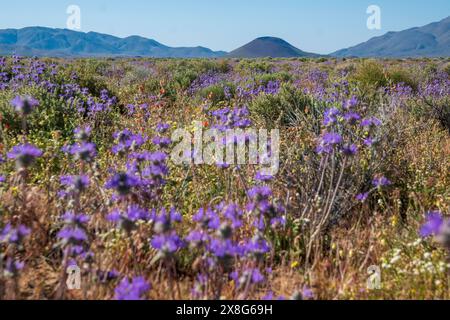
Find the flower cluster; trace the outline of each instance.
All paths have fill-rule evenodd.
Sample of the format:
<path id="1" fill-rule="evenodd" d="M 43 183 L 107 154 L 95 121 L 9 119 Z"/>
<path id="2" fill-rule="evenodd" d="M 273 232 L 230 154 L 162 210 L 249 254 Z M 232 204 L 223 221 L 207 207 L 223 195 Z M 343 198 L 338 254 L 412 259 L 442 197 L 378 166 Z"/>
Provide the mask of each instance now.
<path id="1" fill-rule="evenodd" d="M 443 217 L 440 211 L 432 211 L 428 212 L 425 223 L 421 226 L 420 231 L 420 235 L 424 238 L 434 236 L 438 242 L 439 242 L 446 248 L 450 251 L 450 220 Z"/>
<path id="2" fill-rule="evenodd" d="M 248 195 L 251 201 L 248 203 L 247 208 L 248 211 L 254 214 L 254 223 L 256 228 L 261 231 L 265 231 L 269 227 L 275 228 L 279 226 L 283 226 L 286 222 L 284 217 L 285 209 L 280 203 L 276 204 L 271 201 L 272 194 L 272 190 L 267 186 L 257 186 L 249 190 Z"/>
<path id="3" fill-rule="evenodd" d="M 181 214 L 173 208 L 168 211 L 163 208 L 158 214 L 154 214 L 154 216 L 152 219 L 154 222 L 154 230 L 155 234 L 151 240 L 152 247 L 158 250 L 160 255 L 164 259 L 171 258 L 173 254 L 184 246 L 184 243 L 177 233 L 175 229 L 175 223 L 178 223 L 182 221 Z"/>
<path id="4" fill-rule="evenodd" d="M 128 234 L 129 234 L 138 227 L 136 224 L 139 221 L 149 221 L 152 216 L 146 209 L 141 208 L 136 205 L 130 205 L 124 213 L 119 210 L 115 210 L 110 214 L 108 215 L 107 219 L 112 222 L 116 224 L 118 228 L 124 230 Z"/>
<path id="5" fill-rule="evenodd" d="M 90 183 L 90 178 L 86 175 L 80 175 L 72 176 L 69 175 L 65 176 L 60 176 L 60 184 L 64 187 L 58 194 L 61 198 L 70 197 L 74 197 L 80 194 L 88 188 Z"/>
<path id="6" fill-rule="evenodd" d="M 113 137 L 116 141 L 116 145 L 113 146 L 112 151 L 115 154 L 124 154 L 131 151 L 136 151 L 140 147 L 146 142 L 147 138 L 143 136 L 138 134 L 133 134 L 130 130 L 126 129 L 125 130 L 114 133 Z"/>
<path id="7" fill-rule="evenodd" d="M 64 225 L 62 229 L 58 232 L 57 237 L 61 240 L 61 245 L 66 251 L 66 256 L 71 257 L 76 257 L 86 253 L 89 246 L 89 241 L 86 226 L 87 222 L 90 220 L 88 216 L 84 214 L 76 214 L 73 212 L 66 212 L 62 217 Z"/>
<path id="8" fill-rule="evenodd" d="M 150 291 L 151 285 L 146 281 L 144 277 L 136 277 L 131 280 L 127 278 L 122 279 L 119 284 L 115 289 L 115 300 L 143 300 L 148 292 Z"/>
<path id="9" fill-rule="evenodd" d="M 16 166 L 19 168 L 27 168 L 32 165 L 34 161 L 38 158 L 42 156 L 43 152 L 38 148 L 33 145 L 29 144 L 24 144 L 22 145 L 18 145 L 13 147 L 11 151 L 7 155 L 9 159 L 12 159 L 16 161 Z"/>
<path id="10" fill-rule="evenodd" d="M 20 97 L 22 96 L 16 96 L 12 101 L 11 99 L 11 104 L 15 109 L 18 112 L 25 116 L 29 115 L 34 109 L 35 107 L 39 106 L 39 101 L 34 98 L 30 96 Z"/>
<path id="11" fill-rule="evenodd" d="M 13 227 L 9 222 L 0 233 L 0 244 L 9 245 L 13 247 L 13 250 L 5 250 L 0 253 L 0 270 L 3 270 L 6 277 L 11 277 L 16 279 L 19 275 L 20 270 L 22 270 L 24 266 L 23 262 L 17 259 L 15 253 L 22 250 L 25 238 L 31 234 L 31 230 L 22 224 L 17 227 Z"/>

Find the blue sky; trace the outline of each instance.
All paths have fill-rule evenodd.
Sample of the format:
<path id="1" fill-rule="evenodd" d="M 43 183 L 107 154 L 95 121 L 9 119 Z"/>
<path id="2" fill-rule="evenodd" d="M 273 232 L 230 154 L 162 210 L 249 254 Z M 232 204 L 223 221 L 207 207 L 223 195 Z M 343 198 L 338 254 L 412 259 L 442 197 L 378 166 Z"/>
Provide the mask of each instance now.
<path id="1" fill-rule="evenodd" d="M 2 3 L 0 11 L 0 29 L 30 26 L 41 26 L 65 28 L 67 17 L 66 10 L 69 5 L 76 4 L 81 8 L 82 32 L 95 31 L 123 37 L 131 35 L 138 35 L 154 39 L 164 44 L 172 46 L 192 46 L 201 45 L 216 50 L 230 51 L 258 37 L 267 35 L 280 37 L 303 50 L 320 53 L 327 53 L 365 41 L 374 36 L 378 36 L 390 31 L 397 31 L 438 21 L 450 15 L 450 0 L 276 0 L 231 0 L 225 1 L 211 0 L 61 0 L 7 0 Z M 366 23 L 368 16 L 366 12 L 367 7 L 372 4 L 381 7 L 382 30 L 367 30 Z"/>

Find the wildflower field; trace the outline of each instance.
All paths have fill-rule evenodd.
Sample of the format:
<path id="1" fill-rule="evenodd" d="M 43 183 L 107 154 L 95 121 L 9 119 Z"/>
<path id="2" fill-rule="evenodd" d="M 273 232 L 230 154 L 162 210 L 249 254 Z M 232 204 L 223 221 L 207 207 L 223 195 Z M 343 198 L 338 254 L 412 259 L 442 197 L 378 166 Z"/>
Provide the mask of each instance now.
<path id="1" fill-rule="evenodd" d="M 0 56 L 0 299 L 244 299 L 343 299 L 450 299 L 450 125 L 450 59 L 365 60 L 361 59 L 178 59 L 40 59 Z M 224 147 L 253 143 L 245 130 L 250 128 L 279 131 L 279 159 L 276 172 L 267 175 L 260 165 L 226 162 L 205 164 L 195 161 L 202 151 L 193 147 L 182 164 L 173 162 L 173 151 L 178 142 L 173 133 L 180 129 L 193 135 L 210 128 L 222 133 L 232 129 L 241 129 Z M 269 138 L 264 152 L 270 157 L 275 151 L 275 141 Z M 68 284 L 73 270 L 80 271 L 79 283 Z"/>

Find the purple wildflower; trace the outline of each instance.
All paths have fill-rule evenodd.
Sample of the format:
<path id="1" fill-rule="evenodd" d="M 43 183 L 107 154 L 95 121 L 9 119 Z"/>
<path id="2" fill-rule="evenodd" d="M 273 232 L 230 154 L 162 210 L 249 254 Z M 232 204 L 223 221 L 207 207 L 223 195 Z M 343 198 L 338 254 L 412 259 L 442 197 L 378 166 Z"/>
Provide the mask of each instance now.
<path id="1" fill-rule="evenodd" d="M 64 227 L 58 232 L 57 236 L 61 241 L 61 246 L 66 247 L 68 256 L 79 256 L 85 253 L 88 246 L 88 236 L 86 232 L 86 224 L 89 220 L 88 216 L 84 214 L 75 214 L 74 212 L 68 211 L 61 217 L 64 222 Z"/>
<path id="2" fill-rule="evenodd" d="M 334 150 L 334 146 L 338 145 L 343 142 L 342 141 L 342 136 L 336 133 L 325 133 L 320 140 L 318 147 L 316 148 L 316 152 L 319 154 L 326 153 L 330 153 Z"/>
<path id="3" fill-rule="evenodd" d="M 82 143 L 77 143 L 71 146 L 67 149 L 66 150 L 78 160 L 87 161 L 85 162 L 90 162 L 96 157 L 97 153 L 95 144 L 87 142 L 80 142 Z"/>
<path id="4" fill-rule="evenodd" d="M 162 148 L 166 148 L 170 146 L 172 144 L 172 140 L 170 138 L 164 137 L 160 137 L 158 136 L 152 139 L 153 144 L 157 145 Z"/>
<path id="5" fill-rule="evenodd" d="M 25 168 L 29 166 L 33 163 L 35 159 L 39 157 L 43 154 L 41 150 L 34 146 L 30 144 L 22 144 L 24 145 L 20 145 L 14 146 L 12 150 L 8 154 L 8 158 L 11 159 L 15 159 L 16 163 L 19 168 Z"/>
<path id="6" fill-rule="evenodd" d="M 85 142 L 90 138 L 91 132 L 92 130 L 90 126 L 86 126 L 84 127 L 79 127 L 74 130 L 75 138 L 80 141 L 85 141 Z"/>
<path id="7" fill-rule="evenodd" d="M 15 260 L 9 257 L 6 260 L 4 270 L 6 276 L 9 277 L 16 277 L 19 275 L 20 269 L 21 271 L 24 267 L 24 263 L 20 261 Z"/>
<path id="8" fill-rule="evenodd" d="M 124 196 L 130 193 L 132 188 L 136 187 L 139 183 L 138 179 L 133 176 L 123 172 L 114 175 L 104 186 L 108 189 L 114 189 L 120 194 L 118 195 Z"/>
<path id="9" fill-rule="evenodd" d="M 365 146 L 366 145 L 367 147 L 371 147 L 374 143 L 374 140 L 370 137 L 367 138 L 363 140 Z"/>
<path id="10" fill-rule="evenodd" d="M 358 147 L 354 144 L 350 144 L 352 145 L 347 145 L 343 147 L 342 151 L 344 155 L 349 156 L 353 156 L 357 154 L 358 152 Z"/>
<path id="11" fill-rule="evenodd" d="M 170 127 L 170 125 L 166 123 L 158 123 L 156 127 L 156 131 L 160 133 L 163 133 L 167 132 Z"/>
<path id="12" fill-rule="evenodd" d="M 361 126 L 364 127 L 376 127 L 381 126 L 382 122 L 378 118 L 374 117 L 370 117 L 372 118 L 367 118 L 362 120 L 361 122 Z"/>
<path id="13" fill-rule="evenodd" d="M 135 277 L 130 282 L 128 278 L 124 278 L 115 289 L 115 300 L 143 300 L 144 297 L 148 292 L 151 288 L 151 285 L 147 283 L 144 277 Z"/>
<path id="14" fill-rule="evenodd" d="M 200 224 L 203 229 L 217 230 L 219 228 L 220 224 L 220 219 L 216 212 L 208 208 L 206 209 L 202 208 L 200 209 L 199 209 L 198 213 L 193 216 L 193 221 L 194 221 Z"/>
<path id="15" fill-rule="evenodd" d="M 124 230 L 127 234 L 136 229 L 136 221 L 147 221 L 150 219 L 150 215 L 148 211 L 139 207 L 140 206 L 132 205 L 127 208 L 126 212 L 122 212 L 118 210 L 113 211 L 107 218 L 108 220 L 117 224 L 119 228 Z"/>
<path id="16" fill-rule="evenodd" d="M 162 253 L 164 257 L 166 257 L 171 255 L 183 247 L 184 243 L 174 230 L 173 232 L 157 235 L 154 236 L 151 241 L 151 245 Z"/>
<path id="17" fill-rule="evenodd" d="M 260 187 L 255 187 L 249 190 L 248 195 L 250 198 L 259 201 L 264 200 L 269 198 L 272 194 L 272 190 L 267 186 L 258 186 Z"/>
<path id="18" fill-rule="evenodd" d="M 369 194 L 367 191 L 366 193 L 362 193 L 357 195 L 356 198 L 357 201 L 364 202 L 368 199 Z"/>
<path id="19" fill-rule="evenodd" d="M 64 197 L 71 194 L 79 194 L 85 190 L 86 190 L 89 185 L 89 177 L 84 175 L 80 175 L 82 176 L 62 176 L 60 179 L 60 184 L 66 188 L 58 193 L 60 197 Z"/>
<path id="20" fill-rule="evenodd" d="M 23 225 L 21 225 L 16 228 L 14 228 L 11 224 L 7 224 L 4 228 L 0 234 L 0 242 L 4 243 L 8 243 L 17 245 L 21 245 L 25 237 L 29 236 L 31 232 L 31 230 L 30 229 Z"/>
<path id="21" fill-rule="evenodd" d="M 137 134 L 133 134 L 130 130 L 126 129 L 119 132 L 114 133 L 113 137 L 116 139 L 117 143 L 112 149 L 113 153 L 117 154 L 129 151 L 133 151 L 144 144 L 146 142 L 147 138 Z"/>
<path id="22" fill-rule="evenodd" d="M 337 118 L 340 114 L 340 111 L 336 108 L 329 108 L 331 109 L 327 109 L 324 113 L 324 120 L 323 122 L 324 126 L 330 126 L 335 123 L 337 122 Z"/>
<path id="23" fill-rule="evenodd" d="M 264 276 L 261 273 L 259 269 L 254 268 L 250 268 L 245 270 L 244 270 L 241 275 L 236 271 L 232 273 L 231 274 L 231 278 L 234 280 L 236 288 L 239 289 L 243 288 L 248 285 L 255 285 L 259 284 L 265 280 Z"/>
<path id="24" fill-rule="evenodd" d="M 434 236 L 439 234 L 444 224 L 444 220 L 440 212 L 436 211 L 433 211 L 428 213 L 427 217 L 425 222 L 420 229 L 420 233 L 421 237 L 425 238 L 434 235 Z"/>
<path id="25" fill-rule="evenodd" d="M 373 179 L 372 183 L 374 187 L 379 187 L 388 186 L 392 184 L 392 182 L 390 180 L 383 176 L 381 176 Z"/>
<path id="26" fill-rule="evenodd" d="M 256 174 L 255 179 L 256 180 L 263 182 L 268 182 L 273 180 L 274 178 L 274 177 L 270 175 L 266 175 L 261 172 L 258 171 Z"/>
<path id="27" fill-rule="evenodd" d="M 361 117 L 358 113 L 352 112 L 350 112 L 344 115 L 344 119 L 350 124 L 353 125 L 357 123 L 361 118 Z"/>
<path id="28" fill-rule="evenodd" d="M 24 115 L 27 115 L 31 113 L 35 107 L 39 105 L 39 101 L 34 98 L 30 96 L 20 97 L 21 96 L 17 96 L 10 102 L 13 107 L 14 107 L 16 111 Z"/>
<path id="29" fill-rule="evenodd" d="M 267 301 L 276 301 L 274 300 L 282 301 L 287 299 L 283 296 L 281 296 L 275 297 L 273 292 L 269 291 L 262 299 L 262 300 Z"/>
<path id="30" fill-rule="evenodd" d="M 348 100 L 344 103 L 344 107 L 347 109 L 351 109 L 357 106 L 358 102 L 358 98 L 356 96 L 352 96 L 350 100 Z"/>

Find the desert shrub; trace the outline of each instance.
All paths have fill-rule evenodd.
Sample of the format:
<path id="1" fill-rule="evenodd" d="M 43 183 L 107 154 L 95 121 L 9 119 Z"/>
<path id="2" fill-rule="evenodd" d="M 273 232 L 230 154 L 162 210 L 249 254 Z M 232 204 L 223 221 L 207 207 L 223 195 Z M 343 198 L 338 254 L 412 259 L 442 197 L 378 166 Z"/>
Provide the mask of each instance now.
<path id="1" fill-rule="evenodd" d="M 277 95 L 270 95 L 262 94 L 255 98 L 250 105 L 250 110 L 255 117 L 263 123 L 264 123 L 266 127 L 272 127 L 276 126 L 279 121 L 282 112 L 279 99 Z"/>
<path id="2" fill-rule="evenodd" d="M 263 94 L 257 97 L 250 105 L 250 109 L 253 115 L 259 119 L 267 128 L 271 128 L 281 126 L 285 126 L 290 127 L 299 125 L 300 123 L 307 122 L 311 128 L 317 128 L 317 123 L 320 111 L 319 110 L 320 108 L 317 102 L 303 92 L 288 84 L 283 84 L 279 93 L 275 95 Z M 311 114 L 312 118 L 308 118 Z"/>
<path id="3" fill-rule="evenodd" d="M 147 68 L 143 66 L 133 66 L 133 67 L 126 71 L 124 75 L 121 80 L 121 85 L 124 86 L 136 84 L 146 82 L 151 76 L 151 74 Z"/>
<path id="4" fill-rule="evenodd" d="M 245 60 L 241 60 L 236 66 L 235 69 L 237 72 L 244 73 L 248 73 L 249 71 L 252 73 L 268 73 L 271 71 L 272 67 L 267 61 L 262 60 L 258 60 L 244 59 Z"/>
<path id="5" fill-rule="evenodd" d="M 66 137 L 72 135 L 74 127 L 79 123 L 81 118 L 77 110 L 76 105 L 79 99 L 69 102 L 54 96 L 36 88 L 29 88 L 22 93 L 36 97 L 40 102 L 39 106 L 27 118 L 27 130 L 32 136 L 36 135 L 49 138 L 56 130 Z M 11 106 L 10 101 L 16 96 L 12 93 L 0 92 L 0 115 L 8 125 L 8 134 L 15 136 L 23 133 L 22 118 Z"/>
<path id="6" fill-rule="evenodd" d="M 387 86 L 388 80 L 386 73 L 382 65 L 378 62 L 374 60 L 365 60 L 359 64 L 353 78 L 356 81 L 363 87 L 378 88 Z"/>
<path id="7" fill-rule="evenodd" d="M 444 67 L 443 69 L 445 73 L 446 72 L 450 77 L 450 63 L 447 63 Z"/>
<path id="8" fill-rule="evenodd" d="M 101 91 L 108 87 L 106 80 L 101 75 L 105 73 L 108 68 L 107 62 L 102 60 L 88 59 L 82 59 L 84 60 L 79 60 L 75 63 L 70 65 L 61 72 L 58 76 L 59 77 L 58 82 L 61 84 L 65 83 L 68 79 L 73 79 L 83 88 L 87 88 L 92 95 L 99 96 Z"/>
<path id="9" fill-rule="evenodd" d="M 412 74 L 408 71 L 404 69 L 398 68 L 394 68 L 393 70 L 389 70 L 388 74 L 388 78 L 391 83 L 394 84 L 402 84 L 406 85 L 410 87 L 414 90 L 416 91 L 418 86 L 417 80 L 414 79 Z"/>
<path id="10" fill-rule="evenodd" d="M 442 126 L 444 128 L 450 132 L 450 99 L 447 97 L 439 99 L 435 99 L 428 97 L 424 97 L 424 99 L 414 104 L 412 111 L 416 116 L 417 118 L 436 119 Z"/>
<path id="11" fill-rule="evenodd" d="M 178 70 L 173 74 L 172 83 L 174 84 L 175 88 L 177 88 L 181 90 L 186 90 L 197 77 L 198 75 L 199 74 L 194 71 L 189 69 L 180 69 L 182 70 Z"/>
<path id="12" fill-rule="evenodd" d="M 227 100 L 226 94 L 225 93 L 225 89 L 227 89 L 229 94 L 233 95 L 235 90 L 235 86 L 231 83 L 226 82 L 224 83 L 216 84 L 200 90 L 199 95 L 204 99 L 208 98 L 213 104 L 217 104 L 219 102 Z"/>
<path id="13" fill-rule="evenodd" d="M 286 72 L 276 72 L 278 73 L 274 73 L 266 74 L 256 75 L 254 79 L 256 83 L 258 83 L 265 86 L 266 85 L 270 82 L 280 81 L 281 82 L 287 82 L 291 80 L 292 79 L 292 75 Z"/>

